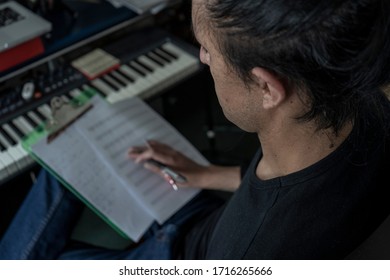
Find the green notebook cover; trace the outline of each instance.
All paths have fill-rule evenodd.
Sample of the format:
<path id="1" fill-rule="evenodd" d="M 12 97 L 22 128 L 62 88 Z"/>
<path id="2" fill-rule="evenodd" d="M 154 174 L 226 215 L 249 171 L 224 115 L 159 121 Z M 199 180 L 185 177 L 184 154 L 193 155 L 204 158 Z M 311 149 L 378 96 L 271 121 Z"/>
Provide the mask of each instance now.
<path id="1" fill-rule="evenodd" d="M 34 160 L 49 172 L 64 186 L 69 190 L 76 196 L 96 214 L 120 235 L 120 239 L 129 240 L 129 237 L 124 233 L 106 217 L 102 214 L 80 194 L 66 181 L 58 174 L 53 170 L 32 151 L 32 147 L 41 140 L 48 137 L 50 133 L 47 129 L 47 122 L 45 122 L 36 127 L 31 133 L 24 138 L 22 142 L 22 146 L 29 154 Z M 70 102 L 73 106 L 78 106 L 86 104 L 93 96 L 97 94 L 93 89 L 89 89 L 81 92 L 78 96 L 73 98 Z M 79 232 L 82 226 L 78 226 L 78 228 L 74 231 Z M 106 230 L 110 236 L 113 236 L 110 230 Z M 100 224 L 99 229 L 103 231 L 103 228 Z M 125 243 L 122 240 L 120 243 L 121 244 Z M 108 247 L 113 247 L 109 245 Z"/>

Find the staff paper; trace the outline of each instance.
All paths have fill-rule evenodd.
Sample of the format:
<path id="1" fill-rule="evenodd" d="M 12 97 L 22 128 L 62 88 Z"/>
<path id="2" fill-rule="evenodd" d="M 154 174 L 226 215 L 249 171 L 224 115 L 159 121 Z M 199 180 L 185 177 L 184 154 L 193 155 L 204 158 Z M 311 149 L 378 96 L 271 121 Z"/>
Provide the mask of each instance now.
<path id="1" fill-rule="evenodd" d="M 128 158 L 127 151 L 130 146 L 139 145 L 144 145 L 146 139 L 153 139 L 168 144 L 202 164 L 208 164 L 207 160 L 178 132 L 167 122 L 139 98 L 131 98 L 115 104 L 109 104 L 98 97 L 94 97 L 92 109 L 48 145 L 44 139 L 33 146 L 31 150 L 67 182 L 82 196 L 117 227 L 132 239 L 137 242 L 154 220 L 162 223 L 200 191 L 194 188 L 188 188 L 174 191 L 168 183 L 159 176 L 145 169 Z"/>

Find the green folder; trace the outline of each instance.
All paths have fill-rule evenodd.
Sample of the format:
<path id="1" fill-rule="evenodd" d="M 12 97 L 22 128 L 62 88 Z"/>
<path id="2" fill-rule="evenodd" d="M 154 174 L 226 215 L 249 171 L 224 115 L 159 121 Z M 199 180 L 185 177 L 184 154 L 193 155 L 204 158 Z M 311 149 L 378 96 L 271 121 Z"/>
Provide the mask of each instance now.
<path id="1" fill-rule="evenodd" d="M 59 182 L 69 190 L 87 206 L 81 214 L 80 218 L 73 231 L 71 239 L 110 249 L 123 249 L 133 243 L 123 232 L 112 223 L 70 185 L 58 174 L 52 169 L 32 151 L 32 147 L 39 141 L 51 135 L 47 129 L 48 120 L 46 122 L 39 125 L 28 135 L 22 140 L 22 146 L 29 154 L 32 158 L 55 177 Z M 93 96 L 97 94 L 92 88 L 81 92 L 81 94 L 69 101 L 69 104 L 75 107 L 85 105 Z"/>
<path id="2" fill-rule="evenodd" d="M 176 148 L 180 151 L 201 164 L 209 164 L 207 160 L 193 145 L 159 114 L 139 98 L 129 98 L 111 105 L 93 92 L 85 92 L 70 103 L 62 101 L 56 98 L 51 102 L 54 122 L 47 123 L 40 126 L 23 141 L 23 147 L 43 166 L 92 210 L 104 221 L 114 229 L 123 239 L 137 242 L 154 222 L 162 224 L 201 191 L 197 188 L 184 188 L 176 191 L 159 175 L 128 159 L 127 150 L 129 146 L 143 145 L 148 137 L 161 141 Z M 58 131 L 62 134 L 51 143 L 50 140 Z M 94 108 L 78 119 L 83 112 L 93 106 Z M 71 125 L 64 129 L 63 124 L 72 123 L 76 125 Z M 79 105 L 72 109 L 71 104 Z"/>

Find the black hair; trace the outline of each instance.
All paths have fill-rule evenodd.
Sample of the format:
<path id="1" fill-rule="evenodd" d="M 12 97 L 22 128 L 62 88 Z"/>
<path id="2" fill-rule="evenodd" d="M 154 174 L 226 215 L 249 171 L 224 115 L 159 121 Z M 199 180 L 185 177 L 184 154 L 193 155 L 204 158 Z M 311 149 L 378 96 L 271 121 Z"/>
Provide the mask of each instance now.
<path id="1" fill-rule="evenodd" d="M 298 118 L 305 121 L 315 120 L 318 128 L 333 128 L 336 134 L 346 122 L 355 120 L 361 110 L 370 106 L 376 107 L 382 97 L 377 89 L 389 81 L 390 61 L 390 0 L 207 0 L 205 4 L 205 11 L 212 27 L 212 32 L 227 63 L 234 69 L 244 82 L 248 83 L 252 82 L 250 71 L 253 67 L 262 67 L 272 72 L 288 85 L 304 89 L 310 104 L 310 109 Z"/>

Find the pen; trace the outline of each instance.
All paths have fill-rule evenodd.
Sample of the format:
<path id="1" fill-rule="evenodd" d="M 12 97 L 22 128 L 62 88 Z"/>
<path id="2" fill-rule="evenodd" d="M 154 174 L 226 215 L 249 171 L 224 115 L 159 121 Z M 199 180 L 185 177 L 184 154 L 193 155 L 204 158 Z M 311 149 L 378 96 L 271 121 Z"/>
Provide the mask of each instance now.
<path id="1" fill-rule="evenodd" d="M 176 182 L 180 183 L 184 183 L 187 182 L 187 179 L 182 175 L 174 171 L 170 168 L 164 164 L 158 161 L 151 159 L 150 159 L 146 161 L 146 162 L 154 165 L 160 169 L 162 173 L 169 176 L 171 179 L 169 182 L 172 186 L 174 190 L 178 190 L 178 188 L 176 184 Z"/>

